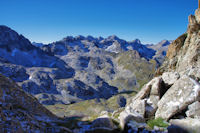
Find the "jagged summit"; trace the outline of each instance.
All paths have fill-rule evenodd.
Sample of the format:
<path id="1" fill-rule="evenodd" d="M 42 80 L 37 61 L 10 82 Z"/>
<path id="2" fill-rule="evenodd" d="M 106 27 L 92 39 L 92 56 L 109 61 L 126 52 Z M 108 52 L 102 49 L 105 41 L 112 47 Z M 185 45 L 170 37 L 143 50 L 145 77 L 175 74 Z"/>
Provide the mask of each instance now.
<path id="1" fill-rule="evenodd" d="M 200 16 L 200 11 L 198 8 L 195 13 L 195 17 L 194 15 L 190 15 L 189 18 L 189 22 L 187 32 L 182 35 L 179 37 L 174 41 L 172 43 L 169 47 L 166 57 L 166 61 L 164 62 L 162 67 L 158 70 L 158 73 L 162 73 L 162 71 L 171 71 L 176 70 L 174 71 L 182 72 L 188 69 L 190 69 L 197 66 L 200 66 L 199 50 L 200 48 L 199 42 L 200 34 L 200 20 L 199 22 Z"/>
<path id="2" fill-rule="evenodd" d="M 142 44 L 140 40 L 138 39 L 136 39 L 130 42 L 134 43 L 141 44 Z"/>
<path id="3" fill-rule="evenodd" d="M 44 104 L 55 104 L 59 103 L 64 104 L 68 104 L 73 102 L 77 102 L 81 100 L 85 100 L 97 98 L 109 98 L 118 93 L 118 87 L 122 88 L 122 90 L 128 90 L 133 88 L 137 88 L 147 80 L 152 77 L 152 73 L 154 70 L 154 62 L 148 62 L 155 53 L 155 50 L 148 48 L 138 40 L 134 42 L 128 42 L 119 38 L 115 35 L 104 38 L 97 38 L 90 36 L 85 37 L 83 36 L 72 37 L 69 36 L 59 41 L 46 45 L 35 43 L 31 44 L 30 41 L 13 30 L 5 26 L 1 26 L 0 55 L 0 72 L 6 76 L 11 78 L 15 81 L 27 92 L 37 97 L 40 102 Z M 142 77 L 137 73 L 136 75 L 138 67 L 133 64 L 143 64 L 147 75 Z M 128 64 L 123 60 L 127 60 L 131 63 Z M 132 73 L 128 75 L 125 73 Z M 140 82 L 136 81 L 140 79 Z"/>
<path id="4" fill-rule="evenodd" d="M 6 26 L 0 25 L 0 47 L 6 47 L 7 50 L 11 51 L 16 48 L 23 50 L 26 50 L 27 51 L 32 49 L 33 47 L 33 46 L 29 40 L 27 39 L 22 35 L 20 35 L 16 32 L 10 28 Z"/>

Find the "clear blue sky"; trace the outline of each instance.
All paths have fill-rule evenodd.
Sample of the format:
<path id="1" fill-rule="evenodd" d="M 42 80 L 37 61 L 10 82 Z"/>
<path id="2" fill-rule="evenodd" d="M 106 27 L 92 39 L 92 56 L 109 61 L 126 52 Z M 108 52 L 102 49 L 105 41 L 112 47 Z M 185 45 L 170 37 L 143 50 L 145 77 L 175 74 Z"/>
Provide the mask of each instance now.
<path id="1" fill-rule="evenodd" d="M 96 37 L 101 36 L 106 37 L 114 34 L 123 39 L 129 40 L 133 40 L 138 37 L 143 43 L 156 43 L 164 39 L 173 40 L 186 31 L 188 20 L 188 15 L 193 14 L 198 5 L 198 0 L 0 0 L 0 25 L 7 25 L 32 41 L 41 42 L 46 43 L 59 40 L 70 35 L 76 36 L 77 35 L 85 35 L 83 36 L 91 35 Z"/>

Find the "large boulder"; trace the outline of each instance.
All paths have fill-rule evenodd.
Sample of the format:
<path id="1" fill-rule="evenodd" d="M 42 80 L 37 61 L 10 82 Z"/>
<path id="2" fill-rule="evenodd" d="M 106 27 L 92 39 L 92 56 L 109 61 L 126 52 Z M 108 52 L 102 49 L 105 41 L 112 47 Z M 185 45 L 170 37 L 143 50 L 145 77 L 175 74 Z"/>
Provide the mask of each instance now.
<path id="1" fill-rule="evenodd" d="M 104 115 L 99 117 L 93 121 L 91 126 L 93 127 L 91 128 L 107 128 L 111 130 L 115 128 L 114 124 L 111 118 L 107 115 Z"/>
<path id="2" fill-rule="evenodd" d="M 179 73 L 175 72 L 166 72 L 162 74 L 162 78 L 164 82 L 167 86 L 170 86 L 174 84 L 180 77 Z"/>
<path id="3" fill-rule="evenodd" d="M 131 110 L 126 110 L 122 112 L 121 112 L 119 117 L 120 121 L 120 124 L 121 128 L 124 128 L 127 123 L 132 120 L 133 120 L 140 123 L 144 123 L 145 121 L 144 117 L 140 114 L 135 111 L 131 112 L 129 111 Z"/>
<path id="4" fill-rule="evenodd" d="M 155 115 L 156 118 L 162 117 L 163 119 L 167 120 L 174 116 L 177 113 L 182 111 L 187 108 L 188 105 L 198 100 L 200 95 L 200 86 L 198 82 L 189 77 L 185 75 L 184 76 L 180 78 L 177 82 L 175 82 L 171 88 L 166 92 L 162 98 L 158 103 L 158 108 Z"/>
<path id="5" fill-rule="evenodd" d="M 200 129 L 200 123 L 199 119 L 185 118 L 187 119 L 174 119 L 170 120 L 170 123 L 179 127 L 186 130 L 187 132 L 188 133 L 199 133 Z"/>
<path id="6" fill-rule="evenodd" d="M 200 121 L 200 102 L 198 101 L 197 101 L 192 104 L 188 106 L 188 111 L 186 111 L 186 113 L 187 117 L 198 118 Z"/>
<path id="7" fill-rule="evenodd" d="M 161 77 L 155 77 L 155 78 L 151 80 L 148 84 L 146 84 L 138 94 L 132 99 L 130 104 L 126 106 L 125 110 L 121 113 L 119 118 L 121 127 L 124 128 L 125 124 L 126 124 L 131 120 L 133 120 L 137 122 L 144 122 L 146 116 L 148 117 L 153 116 L 157 108 L 157 104 L 162 96 L 166 91 L 166 89 L 163 83 L 163 81 Z"/>
<path id="8" fill-rule="evenodd" d="M 138 92 L 136 96 L 132 99 L 133 103 L 136 99 L 143 99 L 147 98 L 150 94 L 150 93 L 154 95 L 154 94 L 156 95 L 161 92 L 160 89 L 162 89 L 162 84 L 161 86 L 162 80 L 162 78 L 160 77 L 155 77 L 155 78 L 150 81 L 150 82 L 143 86 L 143 87 L 140 92 Z"/>

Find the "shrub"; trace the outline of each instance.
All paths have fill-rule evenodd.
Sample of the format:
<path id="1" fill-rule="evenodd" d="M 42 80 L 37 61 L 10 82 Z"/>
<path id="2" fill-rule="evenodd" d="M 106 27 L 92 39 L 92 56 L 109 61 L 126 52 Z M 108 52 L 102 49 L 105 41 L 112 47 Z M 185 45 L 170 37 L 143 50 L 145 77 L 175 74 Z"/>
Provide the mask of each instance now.
<path id="1" fill-rule="evenodd" d="M 162 127 L 168 127 L 169 126 L 168 123 L 167 123 L 161 118 L 156 118 L 158 119 L 149 120 L 147 123 L 147 125 L 152 129 L 155 127 L 153 126 Z"/>

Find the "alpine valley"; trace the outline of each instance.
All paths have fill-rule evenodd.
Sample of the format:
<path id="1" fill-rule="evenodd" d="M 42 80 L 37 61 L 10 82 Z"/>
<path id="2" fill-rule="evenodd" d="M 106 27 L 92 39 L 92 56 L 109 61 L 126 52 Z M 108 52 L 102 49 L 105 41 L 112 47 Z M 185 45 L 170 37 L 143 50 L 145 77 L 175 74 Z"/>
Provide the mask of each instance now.
<path id="1" fill-rule="evenodd" d="M 65 132 L 73 132 L 77 133 L 92 132 L 156 132 L 154 133 L 171 132 L 200 132 L 200 31 L 200 10 L 197 9 L 195 15 L 189 16 L 189 24 L 187 32 L 182 35 L 173 41 L 164 40 L 156 44 L 142 44 L 139 39 L 132 41 L 126 41 L 113 35 L 106 38 L 100 37 L 96 38 L 91 36 L 75 36 L 77 37 L 68 36 L 59 41 L 48 44 L 36 43 L 32 43 L 26 38 L 7 26 L 0 25 L 0 117 L 0 132 L 31 132 L 46 132 L 50 133 Z"/>

